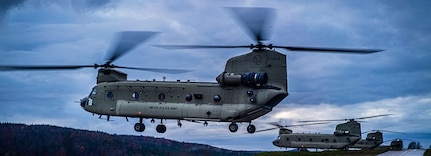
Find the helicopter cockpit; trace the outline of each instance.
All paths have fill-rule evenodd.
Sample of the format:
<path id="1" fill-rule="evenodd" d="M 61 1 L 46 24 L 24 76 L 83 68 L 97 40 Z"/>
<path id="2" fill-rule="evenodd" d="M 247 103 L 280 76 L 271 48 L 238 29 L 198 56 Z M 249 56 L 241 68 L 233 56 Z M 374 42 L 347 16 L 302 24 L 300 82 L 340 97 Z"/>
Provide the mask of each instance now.
<path id="1" fill-rule="evenodd" d="M 84 98 L 80 100 L 80 103 L 81 107 L 85 109 L 85 107 L 86 105 L 91 106 L 93 105 L 93 98 L 96 96 L 97 90 L 95 86 L 91 91 L 89 95 L 90 96 L 84 97 Z"/>

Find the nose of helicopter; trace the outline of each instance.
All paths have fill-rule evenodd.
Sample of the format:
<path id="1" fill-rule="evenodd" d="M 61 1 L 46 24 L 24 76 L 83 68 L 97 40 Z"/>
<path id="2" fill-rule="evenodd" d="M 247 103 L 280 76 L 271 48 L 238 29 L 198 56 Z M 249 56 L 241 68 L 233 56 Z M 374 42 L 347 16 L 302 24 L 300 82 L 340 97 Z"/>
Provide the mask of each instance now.
<path id="1" fill-rule="evenodd" d="M 85 108 L 85 104 L 87 103 L 88 99 L 88 97 L 85 97 L 80 100 L 80 104 L 82 108 Z"/>
<path id="2" fill-rule="evenodd" d="M 277 139 L 273 141 L 273 145 L 276 146 L 280 147 L 279 143 L 280 145 L 280 139 Z"/>

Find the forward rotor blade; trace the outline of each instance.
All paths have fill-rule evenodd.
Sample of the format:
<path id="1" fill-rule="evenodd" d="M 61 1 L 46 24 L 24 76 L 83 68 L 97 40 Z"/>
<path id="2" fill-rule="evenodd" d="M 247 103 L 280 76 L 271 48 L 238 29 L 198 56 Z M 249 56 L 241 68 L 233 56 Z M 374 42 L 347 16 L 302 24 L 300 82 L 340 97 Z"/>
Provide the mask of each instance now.
<path id="1" fill-rule="evenodd" d="M 160 73 L 177 74 L 189 72 L 194 71 L 192 70 L 188 70 L 174 69 L 170 69 L 154 68 L 142 68 L 134 67 L 130 67 L 116 66 L 114 65 L 111 67 L 116 68 L 120 68 L 127 69 L 138 70 L 154 72 Z"/>
<path id="2" fill-rule="evenodd" d="M 303 126 L 314 125 L 323 124 L 327 124 L 331 122 L 319 122 L 317 123 L 302 124 L 291 125 L 281 126 L 284 127 L 292 127 Z"/>
<path id="3" fill-rule="evenodd" d="M 324 52 L 343 53 L 348 53 L 365 54 L 374 53 L 379 52 L 384 50 L 380 49 L 359 49 L 341 48 L 337 48 L 319 47 L 306 47 L 288 46 L 272 46 L 278 48 L 283 48 L 292 51 L 298 51 L 317 52 Z"/>
<path id="4" fill-rule="evenodd" d="M 106 64 L 110 64 L 117 59 L 125 54 L 129 52 L 138 45 L 149 39 L 154 36 L 157 32 L 137 31 L 122 31 L 124 32 L 119 32 L 117 35 L 117 39 L 114 43 L 114 45 L 112 49 L 108 54 L 106 58 Z"/>
<path id="5" fill-rule="evenodd" d="M 151 45 L 153 46 L 165 49 L 173 50 L 178 49 L 195 49 L 212 48 L 248 48 L 252 47 L 250 45 L 240 46 L 227 46 L 211 45 Z"/>
<path id="6" fill-rule="evenodd" d="M 97 66 L 93 65 L 39 65 L 41 66 L 33 65 L 17 65 L 15 66 L 0 66 L 0 71 L 11 71 L 30 70 L 73 70 L 83 68 L 90 68 L 88 67 L 94 68 Z"/>
<path id="7" fill-rule="evenodd" d="M 260 130 L 254 131 L 256 132 L 260 132 L 273 130 L 279 128 L 277 127 L 273 127 L 275 128 L 271 128 Z"/>
<path id="8" fill-rule="evenodd" d="M 243 25 L 248 34 L 252 37 L 254 41 L 258 42 L 270 39 L 270 35 L 269 30 L 270 29 L 272 24 L 273 24 L 273 20 L 275 16 L 275 12 L 274 9 L 268 8 L 246 8 L 234 7 L 233 7 L 226 8 L 230 10 L 232 14 L 236 17 L 238 22 L 242 25 Z"/>

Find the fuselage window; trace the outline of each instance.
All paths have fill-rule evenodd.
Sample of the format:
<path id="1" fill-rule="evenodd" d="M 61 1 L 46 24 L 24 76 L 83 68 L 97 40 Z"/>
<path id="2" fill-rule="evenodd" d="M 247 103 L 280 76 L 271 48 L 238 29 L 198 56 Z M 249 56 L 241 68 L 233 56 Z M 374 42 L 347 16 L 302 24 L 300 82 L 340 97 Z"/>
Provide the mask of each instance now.
<path id="1" fill-rule="evenodd" d="M 164 93 L 160 93 L 158 96 L 158 99 L 161 101 L 165 100 L 165 94 Z"/>
<path id="2" fill-rule="evenodd" d="M 137 92 L 133 92 L 131 96 L 133 100 L 138 100 L 139 98 L 139 93 Z"/>
<path id="3" fill-rule="evenodd" d="M 112 91 L 108 91 L 106 95 L 106 99 L 109 100 L 113 100 L 114 99 L 114 95 Z"/>
<path id="4" fill-rule="evenodd" d="M 188 94 L 185 96 L 185 100 L 189 102 L 193 99 L 193 98 L 192 94 Z"/>
<path id="5" fill-rule="evenodd" d="M 214 102 L 220 102 L 221 100 L 221 96 L 219 95 L 214 95 L 213 100 L 214 98 Z"/>
<path id="6" fill-rule="evenodd" d="M 92 95 L 92 97 L 96 95 L 97 91 L 98 90 L 94 87 L 91 92 L 90 95 L 91 97 Z"/>
<path id="7" fill-rule="evenodd" d="M 94 99 L 90 98 L 88 100 L 88 104 L 87 102 L 88 106 L 92 106 L 93 104 L 93 100 Z"/>

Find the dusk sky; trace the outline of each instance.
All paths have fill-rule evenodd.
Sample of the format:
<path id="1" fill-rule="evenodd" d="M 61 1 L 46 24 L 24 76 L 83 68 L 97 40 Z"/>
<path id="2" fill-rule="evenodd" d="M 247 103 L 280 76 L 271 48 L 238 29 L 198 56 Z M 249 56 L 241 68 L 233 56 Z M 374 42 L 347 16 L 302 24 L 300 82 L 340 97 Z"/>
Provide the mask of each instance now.
<path id="1" fill-rule="evenodd" d="M 183 74 L 168 74 L 128 70 L 123 70 L 131 80 L 163 80 L 163 76 L 169 81 L 215 82 L 216 76 L 223 72 L 226 61 L 231 57 L 247 53 L 250 49 L 207 49 L 169 50 L 150 46 L 163 44 L 212 45 L 246 45 L 254 43 L 233 16 L 227 11 L 226 7 L 261 7 L 274 8 L 276 13 L 271 29 L 271 40 L 266 43 L 283 46 L 301 46 L 386 49 L 382 52 L 365 55 L 304 52 L 292 52 L 281 49 L 276 50 L 287 55 L 289 95 L 267 115 L 253 121 L 257 129 L 271 128 L 270 122 L 279 122 L 283 124 L 295 124 L 298 120 L 340 119 L 389 114 L 395 115 L 378 118 L 368 119 L 361 123 L 362 131 L 375 130 L 398 131 L 406 134 L 384 133 L 384 141 L 399 138 L 409 139 L 404 142 L 405 147 L 411 140 L 418 141 L 427 149 L 431 144 L 431 10 L 431 0 L 382 0 L 378 1 L 370 0 L 354 1 L 332 0 L 323 1 L 315 0 L 304 1 L 300 0 L 241 1 L 213 0 L 202 1 L 192 0 L 56 0 L 1 0 L 0 5 L 0 65 L 84 65 L 104 62 L 105 54 L 111 45 L 117 31 L 155 31 L 161 33 L 113 63 L 123 66 L 154 68 L 170 68 L 194 70 Z M 125 118 L 111 117 L 112 121 L 101 120 L 82 109 L 77 101 L 89 94 L 96 81 L 97 70 L 89 68 L 69 71 L 0 71 L 0 122 L 7 122 L 31 124 L 46 124 L 79 129 L 94 130 L 115 134 L 127 134 L 159 137 L 179 141 L 198 143 L 234 150 L 285 150 L 271 145 L 278 134 L 277 130 L 248 134 L 245 129 L 248 123 L 241 123 L 237 133 L 228 132 L 228 123 L 210 122 L 208 126 L 184 121 L 180 129 L 176 120 L 166 120 L 167 132 L 161 135 L 155 131 L 156 125 L 145 119 L 146 130 L 141 133 L 133 131 L 133 125 L 139 120 L 135 118 L 127 122 Z M 339 121 L 323 125 L 291 127 L 294 132 L 315 133 L 332 133 Z"/>

